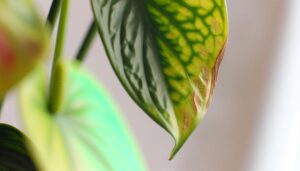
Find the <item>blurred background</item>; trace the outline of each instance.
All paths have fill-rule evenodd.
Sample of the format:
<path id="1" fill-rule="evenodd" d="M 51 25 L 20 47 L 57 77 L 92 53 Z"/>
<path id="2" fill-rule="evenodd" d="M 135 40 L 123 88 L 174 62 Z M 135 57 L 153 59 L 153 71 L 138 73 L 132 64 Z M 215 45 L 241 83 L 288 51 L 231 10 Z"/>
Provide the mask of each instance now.
<path id="1" fill-rule="evenodd" d="M 85 65 L 102 83 L 110 93 L 124 115 L 135 136 L 150 170 L 155 171 L 238 171 L 251 170 L 257 158 L 256 154 L 262 153 L 260 149 L 260 140 L 263 135 L 263 123 L 267 116 L 264 111 L 266 101 L 269 99 L 267 91 L 272 87 L 273 74 L 276 69 L 276 61 L 280 58 L 277 50 L 281 47 L 280 43 L 284 36 L 285 25 L 285 19 L 288 15 L 288 6 L 296 0 L 250 0 L 227 0 L 230 30 L 229 39 L 226 54 L 220 69 L 219 78 L 212 102 L 206 117 L 173 161 L 168 161 L 169 154 L 174 143 L 170 136 L 147 116 L 128 96 L 115 76 L 106 56 L 99 37 L 96 41 L 90 52 Z M 73 57 L 92 18 L 89 1 L 72 1 L 71 10 L 69 21 L 66 56 Z M 2 121 L 13 124 L 22 129 L 22 126 L 18 120 L 18 109 L 15 97 L 12 93 L 5 103 Z M 35 0 L 40 8 L 41 12 L 45 17 L 51 4 L 51 0 Z M 251 171 L 261 170 L 257 167 Z"/>

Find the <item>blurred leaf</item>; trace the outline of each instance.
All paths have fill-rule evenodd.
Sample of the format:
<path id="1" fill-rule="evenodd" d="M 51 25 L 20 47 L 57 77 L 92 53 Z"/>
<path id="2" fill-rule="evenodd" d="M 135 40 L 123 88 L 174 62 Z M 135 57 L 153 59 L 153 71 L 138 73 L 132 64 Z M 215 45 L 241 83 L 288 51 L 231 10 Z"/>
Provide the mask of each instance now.
<path id="1" fill-rule="evenodd" d="M 41 169 L 45 171 L 52 171 L 56 170 L 69 171 L 122 171 L 140 171 L 145 170 L 141 159 L 130 134 L 123 120 L 103 89 L 86 73 L 76 64 L 63 64 L 57 65 L 66 76 L 64 82 L 65 92 L 61 110 L 56 113 L 50 113 L 47 106 L 46 95 L 47 90 L 45 73 L 41 70 L 38 70 L 26 80 L 21 86 L 21 105 L 23 122 L 33 143 L 31 146 L 33 150 L 33 154 Z"/>
<path id="2" fill-rule="evenodd" d="M 7 91 L 30 71 L 41 57 L 44 56 L 47 51 L 48 47 L 48 41 L 49 37 L 48 32 L 43 21 L 38 14 L 32 4 L 31 0 L 0 0 L 0 100 L 6 91 Z"/>
<path id="3" fill-rule="evenodd" d="M 0 170 L 3 171 L 35 171 L 36 169 L 29 155 L 29 153 L 25 145 L 26 138 L 25 137 L 20 131 L 13 127 L 5 124 L 0 124 Z"/>
<path id="4" fill-rule="evenodd" d="M 217 77 L 218 69 L 223 56 L 224 51 L 227 38 L 227 17 L 225 0 L 91 0 L 95 19 L 98 24 L 99 32 L 112 65 L 116 73 L 126 90 L 140 107 L 154 120 L 165 129 L 174 137 L 176 144 L 171 155 L 171 159 L 180 148 L 204 116 L 210 101 Z"/>

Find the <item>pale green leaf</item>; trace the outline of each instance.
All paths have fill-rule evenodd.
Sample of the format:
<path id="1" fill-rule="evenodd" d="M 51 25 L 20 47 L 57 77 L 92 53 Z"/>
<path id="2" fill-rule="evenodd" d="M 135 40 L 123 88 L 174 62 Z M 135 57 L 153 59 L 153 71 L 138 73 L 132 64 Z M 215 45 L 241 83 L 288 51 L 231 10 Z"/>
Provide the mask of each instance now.
<path id="1" fill-rule="evenodd" d="M 106 93 L 79 65 L 63 63 L 58 65 L 60 69 L 65 75 L 64 85 L 65 89 L 60 110 L 56 113 L 50 113 L 48 109 L 47 98 L 46 74 L 42 70 L 38 70 L 32 75 L 22 84 L 20 93 L 21 99 L 21 106 L 23 119 L 23 123 L 29 136 L 33 142 L 30 146 L 32 150 L 32 154 L 43 171 L 141 171 L 145 170 L 140 156 L 137 150 L 130 134 L 122 118 L 119 114 L 116 108 L 109 99 Z"/>

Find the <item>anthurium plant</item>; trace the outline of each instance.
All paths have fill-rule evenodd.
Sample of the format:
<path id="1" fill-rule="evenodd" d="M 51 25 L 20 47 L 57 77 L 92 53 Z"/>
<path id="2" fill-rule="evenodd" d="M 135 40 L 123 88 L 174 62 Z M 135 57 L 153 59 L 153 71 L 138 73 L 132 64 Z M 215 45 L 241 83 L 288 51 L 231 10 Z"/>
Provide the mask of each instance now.
<path id="1" fill-rule="evenodd" d="M 53 0 L 46 20 L 40 16 L 31 0 L 0 0 L 0 105 L 4 102 L 5 96 L 13 87 L 17 87 L 19 101 L 20 113 L 24 127 L 24 133 L 11 126 L 4 124 L 0 124 L 0 170 L 27 170 L 64 171 L 101 170 L 116 171 L 140 171 L 147 170 L 130 132 L 108 94 L 95 78 L 84 69 L 82 62 L 87 59 L 87 53 L 94 39 L 98 34 L 102 41 L 111 64 L 117 77 L 129 95 L 144 112 L 171 135 L 176 142 L 170 156 L 170 160 L 174 157 L 203 118 L 210 103 L 217 79 L 218 69 L 223 57 L 227 39 L 228 26 L 225 0 L 90 0 L 92 10 L 94 17 L 90 25 L 74 60 L 65 61 L 64 56 L 64 45 L 70 0 Z M 51 72 L 47 73 L 46 63 L 43 59 L 47 57 L 52 58 Z M 56 40 L 51 43 L 51 38 L 55 33 Z M 57 26 L 57 32 L 52 31 Z"/>

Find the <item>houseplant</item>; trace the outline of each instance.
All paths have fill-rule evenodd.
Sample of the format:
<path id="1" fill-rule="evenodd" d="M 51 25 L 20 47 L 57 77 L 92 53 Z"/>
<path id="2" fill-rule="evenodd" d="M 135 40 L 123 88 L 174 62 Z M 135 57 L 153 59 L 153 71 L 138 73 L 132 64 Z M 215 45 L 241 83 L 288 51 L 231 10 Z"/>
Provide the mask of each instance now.
<path id="1" fill-rule="evenodd" d="M 49 80 L 44 66 L 37 60 L 30 60 L 27 56 L 23 57 L 32 65 L 23 65 L 17 67 L 25 70 L 9 70 L 3 66 L 2 77 L 5 83 L 8 71 L 15 71 L 17 76 L 6 88 L 1 89 L 1 99 L 12 85 L 17 83 L 23 76 L 28 75 L 19 86 L 20 106 L 25 130 L 29 138 L 26 142 L 29 153 L 26 157 L 33 159 L 38 169 L 46 170 L 143 170 L 144 167 L 124 123 L 102 89 L 81 66 L 81 62 L 86 59 L 86 53 L 94 38 L 99 33 L 116 74 L 124 87 L 136 103 L 156 122 L 172 135 L 176 143 L 170 158 L 174 156 L 201 120 L 208 106 L 215 84 L 219 65 L 223 56 L 227 37 L 227 23 L 225 2 L 216 0 L 164 1 L 155 0 L 151 1 L 119 0 L 90 0 L 95 20 L 91 23 L 85 38 L 74 61 L 67 62 L 63 60 L 64 41 L 69 4 L 69 0 L 54 0 L 47 19 L 48 28 L 44 26 L 42 20 L 35 12 L 30 17 L 35 16 L 43 33 L 34 31 L 35 27 L 29 29 L 40 43 L 40 53 L 36 59 L 47 56 L 50 42 L 49 38 L 58 19 L 59 22 L 52 65 Z M 14 13 L 14 8 L 22 8 L 26 12 L 35 11 L 30 0 L 20 0 L 13 2 L 2 0 L 1 5 L 16 17 L 23 17 Z M 6 53 L 0 53 L 1 59 L 19 59 Z M 1 43 L 1 49 L 8 49 L 4 45 L 9 43 Z M 9 25 L 12 20 L 4 21 L 0 22 Z M 10 52 L 19 51 L 19 45 Z M 7 36 L 7 31 L 3 31 L 3 35 Z M 5 14 L 0 18 L 8 18 Z"/>

